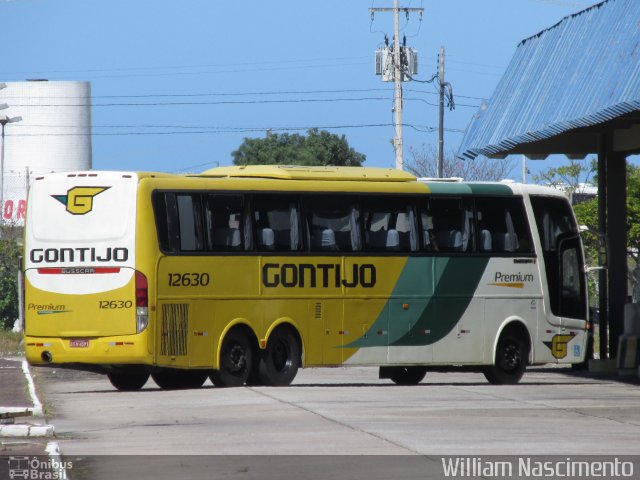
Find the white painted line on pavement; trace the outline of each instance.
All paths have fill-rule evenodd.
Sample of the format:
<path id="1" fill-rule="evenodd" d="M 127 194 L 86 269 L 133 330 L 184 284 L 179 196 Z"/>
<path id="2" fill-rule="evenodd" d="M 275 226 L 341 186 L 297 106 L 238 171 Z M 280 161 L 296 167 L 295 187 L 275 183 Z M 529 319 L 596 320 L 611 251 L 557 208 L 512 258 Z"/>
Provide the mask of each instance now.
<path id="1" fill-rule="evenodd" d="M 61 452 L 59 446 L 57 442 L 48 442 L 45 451 L 49 456 L 52 461 L 52 464 L 56 470 L 57 474 L 57 478 L 62 479 L 68 479 L 66 468 L 67 466 L 66 462 L 61 462 Z"/>
<path id="2" fill-rule="evenodd" d="M 27 381 L 28 385 L 29 392 L 34 406 L 33 409 L 33 416 L 42 416 L 44 415 L 42 403 L 40 401 L 37 395 L 34 382 L 26 359 L 22 359 L 22 369 Z"/>

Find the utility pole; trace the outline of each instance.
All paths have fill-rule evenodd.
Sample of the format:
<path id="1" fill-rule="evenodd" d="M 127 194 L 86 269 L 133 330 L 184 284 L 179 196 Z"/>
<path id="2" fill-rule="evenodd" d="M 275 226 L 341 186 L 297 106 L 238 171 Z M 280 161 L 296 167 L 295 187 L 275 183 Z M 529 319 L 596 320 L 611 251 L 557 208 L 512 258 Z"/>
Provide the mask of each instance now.
<path id="1" fill-rule="evenodd" d="M 394 0 L 394 42 L 393 46 L 394 68 L 394 102 L 395 124 L 395 135 L 394 142 L 396 158 L 396 169 L 403 170 L 403 143 L 402 120 L 402 77 L 400 49 L 399 30 L 399 13 L 398 8 L 399 4 L 399 0 Z"/>
<path id="2" fill-rule="evenodd" d="M 402 88 L 402 84 L 404 73 L 404 68 L 400 42 L 399 27 L 399 13 L 402 9 L 408 17 L 410 12 L 419 12 L 422 16 L 423 8 L 405 8 L 399 6 L 399 0 L 394 0 L 394 8 L 370 8 L 369 11 L 373 14 L 375 12 L 392 12 L 394 15 L 394 33 L 393 50 L 392 54 L 393 58 L 394 103 L 394 112 L 395 134 L 393 142 L 396 160 L 396 168 L 402 170 L 404 164 L 403 157 L 402 109 L 403 105 L 402 99 L 403 97 Z"/>
<path id="3" fill-rule="evenodd" d="M 443 166 L 444 144 L 444 104 L 445 86 L 444 73 L 445 69 L 444 64 L 444 59 L 445 51 L 443 46 L 441 46 L 439 60 L 439 126 L 437 166 L 437 178 L 443 178 Z"/>

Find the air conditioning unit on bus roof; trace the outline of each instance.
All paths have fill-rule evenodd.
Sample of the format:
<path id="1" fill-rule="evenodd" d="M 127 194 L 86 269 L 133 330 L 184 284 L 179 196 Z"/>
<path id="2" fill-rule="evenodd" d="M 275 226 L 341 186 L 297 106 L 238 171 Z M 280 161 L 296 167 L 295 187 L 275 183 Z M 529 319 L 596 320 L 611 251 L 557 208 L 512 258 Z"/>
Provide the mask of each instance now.
<path id="1" fill-rule="evenodd" d="M 455 183 L 459 183 L 464 181 L 464 179 L 460 177 L 438 178 L 424 177 L 421 177 L 417 178 L 418 183 L 419 182 L 442 182 Z"/>

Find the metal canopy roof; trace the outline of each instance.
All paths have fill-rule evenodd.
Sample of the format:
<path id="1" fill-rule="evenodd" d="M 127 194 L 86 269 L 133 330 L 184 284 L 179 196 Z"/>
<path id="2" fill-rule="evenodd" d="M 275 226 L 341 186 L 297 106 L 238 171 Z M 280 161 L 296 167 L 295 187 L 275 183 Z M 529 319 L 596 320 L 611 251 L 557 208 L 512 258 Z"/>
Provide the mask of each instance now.
<path id="1" fill-rule="evenodd" d="M 563 19 L 559 23 L 521 42 L 488 104 L 481 107 L 470 122 L 458 154 L 462 158 L 474 158 L 479 155 L 501 157 L 513 153 L 527 154 L 534 158 L 556 153 L 582 156 L 597 151 L 597 132 L 614 128 L 628 128 L 640 122 L 640 0 L 607 0 Z"/>

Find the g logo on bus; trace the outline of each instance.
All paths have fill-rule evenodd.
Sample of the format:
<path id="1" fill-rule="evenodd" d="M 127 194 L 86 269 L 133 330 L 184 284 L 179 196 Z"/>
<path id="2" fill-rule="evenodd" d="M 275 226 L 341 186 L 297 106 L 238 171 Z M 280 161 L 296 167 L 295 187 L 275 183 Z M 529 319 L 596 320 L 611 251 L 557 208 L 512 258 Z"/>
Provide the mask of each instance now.
<path id="1" fill-rule="evenodd" d="M 572 334 L 558 334 L 553 337 L 551 342 L 542 342 L 550 349 L 553 356 L 558 359 L 561 359 L 566 357 L 568 353 L 568 343 L 574 338 L 575 334 L 571 333 Z"/>
<path id="2" fill-rule="evenodd" d="M 66 211 L 74 215 L 83 215 L 92 211 L 93 205 L 93 198 L 99 194 L 110 188 L 111 187 L 74 187 L 67 191 L 67 195 L 53 195 L 51 196 L 67 207 Z"/>

